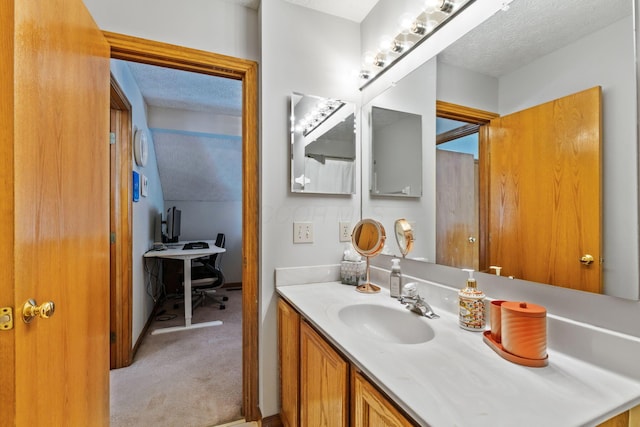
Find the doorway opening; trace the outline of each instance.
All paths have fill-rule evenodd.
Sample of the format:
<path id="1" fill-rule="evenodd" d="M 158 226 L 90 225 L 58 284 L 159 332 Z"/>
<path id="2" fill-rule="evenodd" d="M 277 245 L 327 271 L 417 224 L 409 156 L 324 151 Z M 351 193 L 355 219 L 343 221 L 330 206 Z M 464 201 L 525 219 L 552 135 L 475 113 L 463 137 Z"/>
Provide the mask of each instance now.
<path id="1" fill-rule="evenodd" d="M 488 189 L 488 179 L 487 160 L 488 141 L 487 124 L 499 114 L 441 101 L 436 101 L 436 115 L 438 120 L 446 120 L 451 127 L 436 137 L 436 147 L 446 147 L 450 142 L 471 136 L 477 147 L 472 154 L 462 155 L 451 154 L 447 161 L 454 159 L 458 169 L 467 172 L 465 185 L 469 190 L 466 194 L 460 193 L 457 187 L 440 188 L 440 184 L 436 184 L 439 198 L 447 199 L 451 202 L 449 208 L 465 206 L 465 211 L 462 215 L 467 225 L 461 226 L 455 222 L 447 224 L 443 221 L 436 221 L 438 243 L 436 249 L 437 257 L 441 259 L 436 263 L 458 267 L 462 266 L 480 271 L 487 271 L 489 267 L 487 245 L 488 198 L 486 196 Z M 448 203 L 438 200 L 436 204 L 438 211 L 436 215 L 440 218 L 447 218 L 448 214 L 444 212 Z M 440 181 L 450 184 L 450 177 L 446 177 L 446 167 L 437 162 L 437 174 L 441 174 Z M 443 162 L 450 151 L 435 150 Z M 458 244 L 448 245 L 454 239 Z M 442 249 L 451 245 L 451 251 Z M 457 180 L 460 175 L 456 172 L 455 176 Z"/>
<path id="2" fill-rule="evenodd" d="M 103 32 L 111 47 L 111 58 L 160 66 L 238 80 L 242 81 L 242 260 L 242 407 L 244 418 L 248 421 L 255 421 L 261 418 L 258 406 L 258 273 L 258 196 L 257 173 L 258 167 L 257 80 L 257 66 L 255 62 L 122 35 L 108 32 Z"/>

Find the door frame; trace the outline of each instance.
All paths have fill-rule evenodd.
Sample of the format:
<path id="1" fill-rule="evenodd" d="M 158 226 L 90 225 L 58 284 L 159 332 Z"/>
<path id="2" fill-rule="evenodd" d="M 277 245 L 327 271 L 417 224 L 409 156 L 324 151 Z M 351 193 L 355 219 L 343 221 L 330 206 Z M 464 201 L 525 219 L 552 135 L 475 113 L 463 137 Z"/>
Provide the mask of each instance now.
<path id="1" fill-rule="evenodd" d="M 243 413 L 246 421 L 256 421 L 262 419 L 258 404 L 259 392 L 259 318 L 258 314 L 259 234 L 258 139 L 258 67 L 257 62 L 115 33 L 102 31 L 111 48 L 111 58 L 136 62 L 240 80 L 242 81 L 242 226 L 243 231 L 242 248 L 242 281 L 243 285 L 242 298 L 242 355 Z"/>
<path id="2" fill-rule="evenodd" d="M 110 290 L 110 368 L 115 369 L 130 366 L 135 352 L 132 348 L 132 202 L 132 174 L 131 146 L 132 134 L 132 121 L 131 104 L 112 74 L 110 84 L 110 126 L 111 138 L 115 138 L 110 145 Z"/>
<path id="3" fill-rule="evenodd" d="M 486 160 L 488 155 L 488 141 L 489 143 L 487 124 L 493 119 L 499 117 L 499 114 L 491 112 L 442 101 L 436 100 L 436 116 L 444 118 L 466 122 L 473 125 L 456 134 L 455 137 L 463 136 L 467 132 L 476 132 L 475 126 L 477 125 L 479 152 L 478 166 L 479 170 L 479 264 L 479 270 L 483 271 L 489 268 L 488 261 L 488 226 L 489 208 L 488 204 L 489 182 L 488 183 L 489 173 L 488 164 Z"/>

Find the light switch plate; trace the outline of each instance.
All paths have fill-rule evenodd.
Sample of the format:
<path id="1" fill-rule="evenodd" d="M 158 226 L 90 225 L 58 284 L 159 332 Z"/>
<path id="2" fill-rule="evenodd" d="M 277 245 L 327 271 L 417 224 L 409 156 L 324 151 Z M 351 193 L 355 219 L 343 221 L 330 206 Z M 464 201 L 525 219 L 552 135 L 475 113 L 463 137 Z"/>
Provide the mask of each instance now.
<path id="1" fill-rule="evenodd" d="M 313 222 L 294 222 L 294 228 L 293 243 L 313 243 Z"/>

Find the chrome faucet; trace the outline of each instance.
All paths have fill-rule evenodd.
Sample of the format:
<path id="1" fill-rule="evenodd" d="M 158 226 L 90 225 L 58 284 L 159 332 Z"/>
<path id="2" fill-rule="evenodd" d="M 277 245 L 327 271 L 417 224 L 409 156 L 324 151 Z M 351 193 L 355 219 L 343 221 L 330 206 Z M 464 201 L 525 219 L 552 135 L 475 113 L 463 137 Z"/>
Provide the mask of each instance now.
<path id="1" fill-rule="evenodd" d="M 413 312 L 425 317 L 432 319 L 436 319 L 440 317 L 439 315 L 435 313 L 429 304 L 418 294 L 416 283 L 409 283 L 404 285 L 402 294 L 399 300 L 403 305 L 406 304 L 406 308 Z"/>

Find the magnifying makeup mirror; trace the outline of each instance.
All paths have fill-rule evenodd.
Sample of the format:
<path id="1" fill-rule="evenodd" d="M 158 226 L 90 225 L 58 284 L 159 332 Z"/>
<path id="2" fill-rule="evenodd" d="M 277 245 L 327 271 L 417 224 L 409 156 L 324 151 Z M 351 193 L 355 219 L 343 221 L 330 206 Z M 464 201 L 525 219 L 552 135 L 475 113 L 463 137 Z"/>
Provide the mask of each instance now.
<path id="1" fill-rule="evenodd" d="M 352 232 L 352 243 L 354 248 L 358 253 L 366 258 L 366 282 L 356 287 L 357 291 L 363 293 L 376 293 L 380 291 L 380 287 L 370 283 L 369 276 L 370 258 L 378 255 L 383 250 L 386 237 L 385 230 L 381 223 L 372 219 L 364 219 L 357 223 Z"/>
<path id="2" fill-rule="evenodd" d="M 409 223 L 406 219 L 402 218 L 395 221 L 395 235 L 398 246 L 403 258 L 412 250 L 413 246 L 414 238 L 413 231 Z"/>

